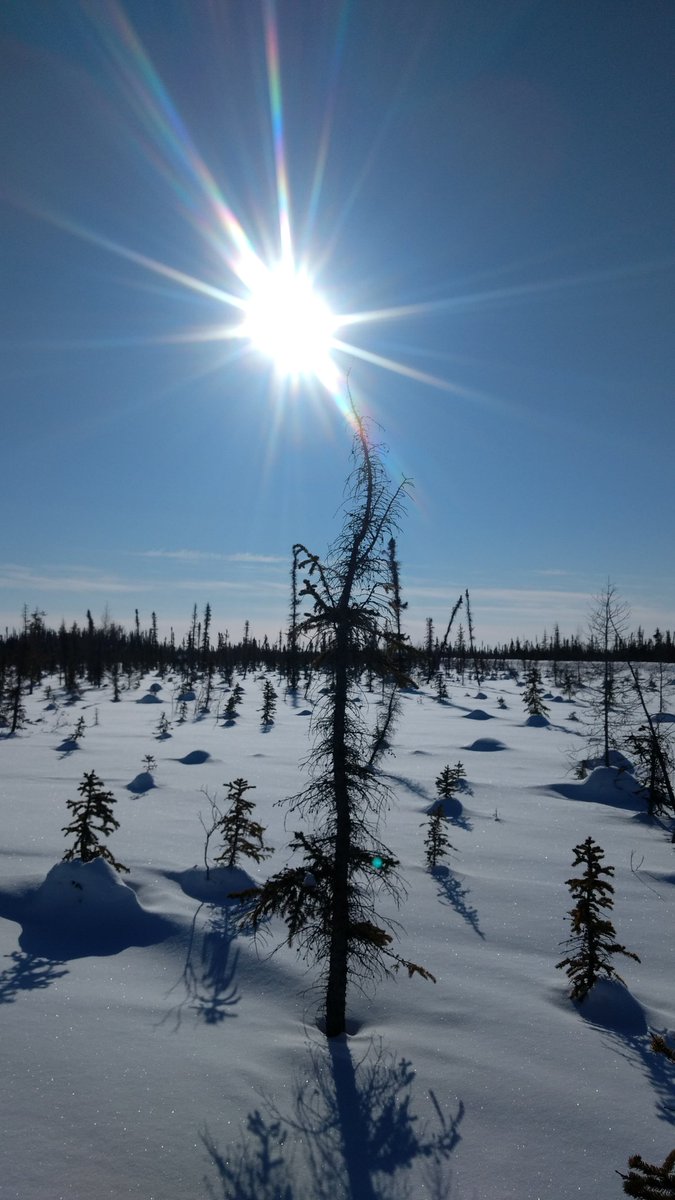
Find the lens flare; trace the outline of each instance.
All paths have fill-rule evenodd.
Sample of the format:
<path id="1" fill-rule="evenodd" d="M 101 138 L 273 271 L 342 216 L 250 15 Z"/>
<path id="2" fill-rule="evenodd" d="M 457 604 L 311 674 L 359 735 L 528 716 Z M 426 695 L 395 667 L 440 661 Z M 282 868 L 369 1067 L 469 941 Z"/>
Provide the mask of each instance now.
<path id="1" fill-rule="evenodd" d="M 246 304 L 241 333 L 255 349 L 270 359 L 276 371 L 281 377 L 321 376 L 330 361 L 333 337 L 337 323 L 325 301 L 318 295 L 306 273 L 294 270 L 292 265 L 282 265 L 263 271 Z"/>

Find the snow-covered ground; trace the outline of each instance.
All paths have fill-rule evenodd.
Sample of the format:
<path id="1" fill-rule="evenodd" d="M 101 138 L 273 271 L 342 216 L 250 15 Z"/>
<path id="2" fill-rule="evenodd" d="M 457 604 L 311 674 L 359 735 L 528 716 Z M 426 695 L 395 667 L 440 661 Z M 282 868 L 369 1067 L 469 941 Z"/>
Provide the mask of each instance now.
<path id="1" fill-rule="evenodd" d="M 49 706 L 42 688 L 26 699 L 30 724 L 14 737 L 0 740 L 2 867 L 0 879 L 0 1001 L 3 1007 L 1 1200 L 100 1200 L 130 1196 L 153 1200 L 196 1200 L 210 1195 L 235 1200 L 418 1200 L 612 1200 L 623 1193 L 618 1175 L 633 1152 L 659 1164 L 675 1144 L 675 1069 L 649 1049 L 650 1030 L 675 1040 L 675 855 L 667 829 L 646 820 L 629 775 L 600 769 L 577 781 L 571 765 L 586 754 L 585 690 L 570 703 L 552 691 L 549 725 L 528 724 L 517 682 L 506 678 L 449 684 L 450 700 L 440 704 L 430 690 L 404 694 L 394 753 L 382 762 L 393 796 L 382 837 L 400 859 L 407 886 L 397 950 L 434 972 L 436 984 L 402 975 L 350 1000 L 350 1036 L 327 1045 L 317 1026 L 316 977 L 290 949 L 275 950 L 282 930 L 273 926 L 262 944 L 233 932 L 227 878 L 204 879 L 202 815 L 210 811 L 206 790 L 223 804 L 228 780 L 247 778 L 275 855 L 262 865 L 243 864 L 255 880 L 283 866 L 296 817 L 284 824 L 283 800 L 304 784 L 311 701 L 281 696 L 273 726 L 260 728 L 261 682 L 248 675 L 238 720 L 228 726 L 211 714 L 176 723 L 175 682 L 147 677 L 116 704 L 110 688 L 86 689 L 78 703 Z M 601 984 L 582 1006 L 573 1005 L 559 961 L 569 926 L 572 847 L 591 835 L 616 869 L 614 920 L 619 941 L 642 958 L 615 960 L 627 986 Z M 58 864 L 69 844 L 62 831 L 84 772 L 93 770 L 114 794 L 119 827 L 107 844 L 130 873 L 118 876 L 103 862 Z M 467 785 L 448 806 L 453 854 L 433 875 L 424 865 L 424 825 L 440 770 L 461 760 Z M 169 737 L 158 741 L 156 727 L 162 712 L 173 722 Z M 81 715 L 88 727 L 76 746 L 70 737 Z M 670 680 L 663 707 L 675 711 L 675 680 Z"/>

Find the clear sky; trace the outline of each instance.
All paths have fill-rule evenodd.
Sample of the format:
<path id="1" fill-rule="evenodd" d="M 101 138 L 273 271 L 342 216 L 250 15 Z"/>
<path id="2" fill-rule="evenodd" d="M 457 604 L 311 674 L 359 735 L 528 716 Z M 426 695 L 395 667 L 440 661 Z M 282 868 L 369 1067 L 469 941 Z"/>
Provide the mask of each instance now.
<path id="1" fill-rule="evenodd" d="M 6 0 L 0 9 L 0 187 L 1 321 L 0 624 L 17 625 L 23 603 L 45 609 L 50 625 L 104 613 L 125 624 L 156 611 L 162 629 L 186 630 L 193 604 L 212 603 L 215 629 L 274 635 L 286 624 L 290 549 L 295 540 L 321 552 L 336 532 L 351 439 L 344 403 L 346 373 L 357 405 L 382 425 L 392 477 L 415 482 L 398 545 L 413 635 L 430 615 L 442 627 L 460 590 L 471 589 L 478 640 L 584 630 L 590 599 L 610 577 L 646 631 L 675 625 L 675 415 L 675 90 L 675 5 L 669 0 L 314 0 L 67 0 Z M 307 279 L 336 317 L 325 346 L 304 372 L 281 358 L 297 334 L 288 320 L 293 296 L 281 295 L 281 340 L 254 325 L 254 304 L 281 264 Z"/>

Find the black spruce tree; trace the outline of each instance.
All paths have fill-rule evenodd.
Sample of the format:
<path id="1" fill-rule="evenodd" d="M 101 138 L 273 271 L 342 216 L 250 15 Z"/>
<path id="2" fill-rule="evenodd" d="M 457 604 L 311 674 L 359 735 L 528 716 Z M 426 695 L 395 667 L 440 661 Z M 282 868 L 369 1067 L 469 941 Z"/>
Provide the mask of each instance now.
<path id="1" fill-rule="evenodd" d="M 423 967 L 401 958 L 391 949 L 392 935 L 374 908 L 375 892 L 382 886 L 398 901 L 403 891 L 395 869 L 398 863 L 377 836 L 380 819 L 388 806 L 389 791 L 373 771 L 373 732 L 360 700 L 362 673 L 376 675 L 390 691 L 405 682 L 399 668 L 401 641 L 398 613 L 390 604 L 399 582 L 392 578 L 391 538 L 396 528 L 406 483 L 392 490 L 378 450 L 371 444 L 364 421 L 352 406 L 355 462 L 341 532 L 324 560 L 301 545 L 294 546 L 294 569 L 305 573 L 302 587 L 295 593 L 293 643 L 308 639 L 321 648 L 317 662 L 330 676 L 332 686 L 321 694 L 312 719 L 313 747 L 307 762 L 311 782 L 290 802 L 291 810 L 311 819 L 311 832 L 295 832 L 290 848 L 302 859 L 299 865 L 287 867 L 249 895 L 253 902 L 245 917 L 255 928 L 272 913 L 286 920 L 288 945 L 295 941 L 306 957 L 322 965 L 324 988 L 325 1033 L 329 1038 L 345 1033 L 347 992 L 350 982 L 363 982 L 403 965 L 409 972 L 433 978 Z M 298 609 L 304 598 L 313 605 L 309 615 L 299 616 Z"/>

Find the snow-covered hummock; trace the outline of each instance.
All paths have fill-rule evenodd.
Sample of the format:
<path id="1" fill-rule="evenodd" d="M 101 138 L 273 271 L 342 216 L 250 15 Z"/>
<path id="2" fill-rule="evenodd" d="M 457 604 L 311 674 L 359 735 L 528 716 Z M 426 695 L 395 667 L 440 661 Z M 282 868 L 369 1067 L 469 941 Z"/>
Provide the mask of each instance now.
<path id="1" fill-rule="evenodd" d="M 409 893 L 399 913 L 383 898 L 380 910 L 402 922 L 396 949 L 437 976 L 436 984 L 402 974 L 350 999 L 349 1036 L 328 1047 L 317 1026 L 316 977 L 290 949 L 278 949 L 281 926 L 273 922 L 261 943 L 237 932 L 233 891 L 244 890 L 286 865 L 288 840 L 303 821 L 278 803 L 304 786 L 311 703 L 280 694 L 274 725 L 262 733 L 259 682 L 247 677 L 236 723 L 227 728 L 214 711 L 175 721 L 179 679 L 148 677 L 112 704 L 112 689 L 86 690 L 64 717 L 63 697 L 50 712 L 39 689 L 25 701 L 32 724 L 13 738 L 0 738 L 0 995 L 3 1061 L 0 1197 L 4 1200 L 329 1200 L 618 1200 L 629 1154 L 660 1164 L 675 1144 L 675 1071 L 649 1050 L 650 1029 L 675 1042 L 675 857 L 666 829 L 648 819 L 629 764 L 594 765 L 583 781 L 574 777 L 575 764 L 598 755 L 587 739 L 589 688 L 553 706 L 546 726 L 528 723 L 518 684 L 506 677 L 472 685 L 449 681 L 449 700 L 440 705 L 433 690 L 405 691 L 393 749 L 382 763 L 393 801 L 381 835 L 400 863 Z M 568 934 L 573 847 L 591 835 L 614 867 L 616 938 L 643 961 L 616 960 L 626 984 L 602 983 L 581 1006 L 570 1002 L 564 973 L 555 969 Z M 227 782 L 241 776 L 254 785 L 255 815 L 276 853 L 266 862 L 205 872 L 203 819 L 210 819 L 210 795 L 224 808 Z M 114 794 L 119 825 L 107 845 L 130 872 L 119 876 L 105 861 L 63 863 L 68 800 L 91 769 Z M 432 874 L 425 868 L 424 837 L 440 771 L 461 761 L 468 777 L 445 807 L 455 852 Z M 157 683 L 172 729 L 166 740 L 157 737 L 157 706 L 137 702 Z M 477 699 L 489 719 L 489 738 L 464 719 Z M 64 750 L 63 737 L 81 715 L 88 726 L 76 749 Z M 128 787 L 142 779 L 145 756 L 153 755 L 152 787 Z M 675 711 L 675 680 L 665 692 L 664 711 Z"/>

